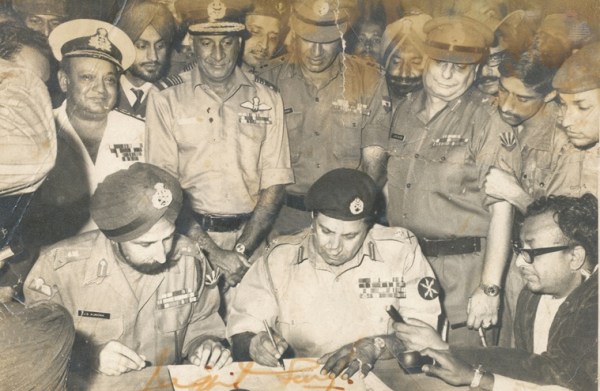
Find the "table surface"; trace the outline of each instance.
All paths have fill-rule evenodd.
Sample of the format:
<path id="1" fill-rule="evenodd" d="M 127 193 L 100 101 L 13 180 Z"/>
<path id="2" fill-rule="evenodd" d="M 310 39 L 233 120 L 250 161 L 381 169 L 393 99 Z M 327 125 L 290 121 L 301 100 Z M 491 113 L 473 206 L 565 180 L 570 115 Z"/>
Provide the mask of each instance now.
<path id="1" fill-rule="evenodd" d="M 69 379 L 69 390 L 116 391 L 173 391 L 171 380 L 167 366 L 148 367 L 140 371 L 134 371 L 118 376 L 107 376 L 95 374 L 92 379 L 84 380 L 75 374 L 71 375 Z M 393 390 L 437 391 L 454 390 L 468 390 L 468 387 L 453 387 L 436 378 L 430 377 L 423 374 L 415 374 L 409 375 L 404 373 L 395 360 L 380 360 L 376 365 L 373 371 L 379 378 Z M 193 389 L 197 391 L 204 391 L 198 388 Z"/>

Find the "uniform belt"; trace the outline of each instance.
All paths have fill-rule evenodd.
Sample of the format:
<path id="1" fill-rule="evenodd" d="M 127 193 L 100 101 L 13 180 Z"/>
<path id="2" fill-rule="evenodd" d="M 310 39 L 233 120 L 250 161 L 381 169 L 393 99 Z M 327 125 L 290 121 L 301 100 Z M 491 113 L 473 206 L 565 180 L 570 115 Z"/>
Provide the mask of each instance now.
<path id="1" fill-rule="evenodd" d="M 428 257 L 434 257 L 448 255 L 468 254 L 481 251 L 481 237 L 461 237 L 463 238 L 445 239 L 440 240 L 436 239 L 419 238 L 419 244 L 424 255 Z"/>
<path id="2" fill-rule="evenodd" d="M 220 215 L 212 215 L 196 213 L 193 213 L 194 218 L 202 228 L 204 231 L 219 232 L 227 232 L 236 231 L 242 228 L 243 225 L 251 218 L 252 214 L 226 215 L 228 216 Z"/>
<path id="3" fill-rule="evenodd" d="M 305 204 L 305 196 L 303 195 L 295 195 L 287 193 L 286 192 L 285 199 L 285 205 L 292 208 L 302 211 L 307 211 Z"/>

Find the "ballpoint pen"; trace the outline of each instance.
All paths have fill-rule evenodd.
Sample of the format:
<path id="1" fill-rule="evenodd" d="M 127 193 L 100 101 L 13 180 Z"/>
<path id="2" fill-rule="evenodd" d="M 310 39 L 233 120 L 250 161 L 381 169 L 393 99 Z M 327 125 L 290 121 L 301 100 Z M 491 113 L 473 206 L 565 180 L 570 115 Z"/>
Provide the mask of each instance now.
<path id="1" fill-rule="evenodd" d="M 270 340 L 277 351 L 277 345 L 275 341 L 272 333 L 268 324 L 266 320 L 263 320 L 263 323 L 270 339 Z M 285 372 L 286 369 L 284 363 L 283 358 L 281 358 L 277 361 L 279 361 L 280 365 Z"/>

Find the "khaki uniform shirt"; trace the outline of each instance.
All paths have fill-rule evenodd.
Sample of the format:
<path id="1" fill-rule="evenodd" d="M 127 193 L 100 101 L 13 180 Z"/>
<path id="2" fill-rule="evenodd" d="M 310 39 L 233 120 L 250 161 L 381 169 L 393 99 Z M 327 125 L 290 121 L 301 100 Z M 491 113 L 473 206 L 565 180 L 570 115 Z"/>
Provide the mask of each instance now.
<path id="1" fill-rule="evenodd" d="M 551 102 L 543 107 L 536 115 L 517 128 L 517 132 L 521 150 L 523 168 L 520 177 L 520 181 L 525 191 L 534 199 L 552 194 L 557 195 L 563 195 L 580 196 L 587 191 L 591 191 L 589 179 L 585 179 L 587 174 L 582 171 L 586 153 L 573 147 L 569 142 L 568 138 L 558 122 L 558 104 Z"/>
<path id="2" fill-rule="evenodd" d="M 219 214 L 223 215 L 249 213 L 254 210 L 260 191 L 275 185 L 293 183 L 293 173 L 290 166 L 288 139 L 283 117 L 283 109 L 281 99 L 274 87 L 262 80 L 246 74 L 237 67 L 232 75 L 236 86 L 228 97 L 222 99 L 203 83 L 198 68 L 167 80 L 171 86 L 149 96 L 146 118 L 148 146 L 148 162 L 163 168 L 179 179 L 182 186 L 189 196 L 193 210 L 199 213 Z"/>
<path id="3" fill-rule="evenodd" d="M 224 325 L 217 312 L 219 305 L 218 289 L 211 283 L 215 273 L 198 273 L 197 264 L 208 266 L 206 261 L 186 237 L 176 237 L 172 259 L 179 259 L 172 268 L 156 275 L 147 275 L 135 272 L 116 253 L 117 247 L 99 231 L 93 231 L 61 242 L 49 248 L 42 253 L 29 274 L 23 286 L 27 304 L 48 299 L 63 305 L 72 315 L 76 330 L 83 335 L 87 343 L 98 346 L 113 340 L 118 341 L 144 356 L 155 365 L 173 364 L 188 353 L 188 348 L 196 338 L 209 336 L 224 337 Z M 125 275 L 136 275 L 140 278 L 133 284 Z M 93 351 L 91 345 L 88 350 Z"/>
<path id="4" fill-rule="evenodd" d="M 370 231 L 356 257 L 338 268 L 330 266 L 317 254 L 310 229 L 292 236 L 279 238 L 265 257 L 252 266 L 238 287 L 227 327 L 228 337 L 245 332 L 264 332 L 264 319 L 283 336 L 293 349 L 297 357 L 317 357 L 363 338 L 392 333 L 391 321 L 385 310 L 387 305 L 394 305 L 404 317 L 420 319 L 436 328 L 440 311 L 439 286 L 427 261 L 422 254 L 413 233 L 401 228 L 391 228 L 375 225 Z"/>
<path id="5" fill-rule="evenodd" d="M 390 136 L 387 191 L 388 199 L 387 213 L 390 225 L 406 227 L 419 236 L 435 239 L 473 236 L 486 237 L 491 215 L 488 209 L 489 204 L 498 201 L 486 197 L 482 186 L 489 168 L 502 160 L 517 173 L 521 171 L 518 143 L 511 127 L 502 121 L 494 106 L 482 102 L 484 95 L 475 88 L 471 88 L 460 97 L 452 101 L 429 121 L 424 118 L 423 113 L 426 98 L 424 90 L 409 95 L 399 106 L 395 113 Z"/>
<path id="6" fill-rule="evenodd" d="M 7 196 L 20 194 L 33 193 L 40 185 L 55 163 L 57 148 L 56 135 L 50 99 L 46 85 L 33 72 L 4 60 L 0 60 L 0 71 L 2 75 L 0 79 L 0 137 L 1 141 L 0 156 L 0 196 Z"/>
<path id="7" fill-rule="evenodd" d="M 273 60 L 272 65 L 259 74 L 279 87 L 284 103 L 284 112 L 290 139 L 291 156 L 296 182 L 288 187 L 289 192 L 297 194 L 305 194 L 313 183 L 325 173 L 340 167 L 357 168 L 360 162 L 362 148 L 369 146 L 377 146 L 386 147 L 391 119 L 391 102 L 380 66 L 355 56 L 344 56 L 340 54 L 332 65 L 336 71 L 330 81 L 319 90 L 304 77 L 300 65 L 292 62 L 288 55 Z"/>
<path id="8" fill-rule="evenodd" d="M 567 168 L 565 175 L 568 179 L 569 187 L 566 195 L 575 197 L 579 197 L 586 193 L 591 193 L 598 197 L 598 179 L 600 167 L 600 143 L 586 150 L 581 150 L 570 144 L 564 148 L 564 154 L 567 156 L 565 165 Z"/>

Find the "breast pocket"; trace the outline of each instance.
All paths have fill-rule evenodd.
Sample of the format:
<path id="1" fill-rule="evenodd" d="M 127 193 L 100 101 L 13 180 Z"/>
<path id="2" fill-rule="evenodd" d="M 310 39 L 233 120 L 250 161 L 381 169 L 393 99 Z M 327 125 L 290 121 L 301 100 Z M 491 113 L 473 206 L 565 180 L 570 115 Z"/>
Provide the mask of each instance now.
<path id="1" fill-rule="evenodd" d="M 78 316 L 77 319 L 76 329 L 97 344 L 104 344 L 111 340 L 118 340 L 124 332 L 123 318 L 119 317 L 107 319 L 101 319 Z"/>
<path id="2" fill-rule="evenodd" d="M 177 119 L 174 134 L 179 146 L 184 149 L 198 145 L 200 143 L 219 143 L 222 139 L 222 133 L 220 128 L 215 121 L 209 121 L 209 118 L 199 117 L 187 117 Z"/>
<path id="3" fill-rule="evenodd" d="M 159 332 L 166 333 L 174 332 L 184 328 L 188 325 L 192 314 L 192 308 L 191 304 L 187 304 L 179 306 L 163 309 L 156 309 L 154 315 L 155 313 L 156 324 Z"/>
<path id="4" fill-rule="evenodd" d="M 363 119 L 363 115 L 350 112 L 337 112 L 334 114 L 336 117 L 336 126 L 334 130 L 333 149 L 333 153 L 335 157 L 341 160 L 349 160 L 354 161 L 360 159 L 361 147 L 362 123 Z"/>
<path id="5" fill-rule="evenodd" d="M 298 161 L 301 155 L 302 134 L 304 115 L 301 113 L 292 112 L 285 115 L 285 117 L 288 134 L 289 144 L 292 164 Z"/>

